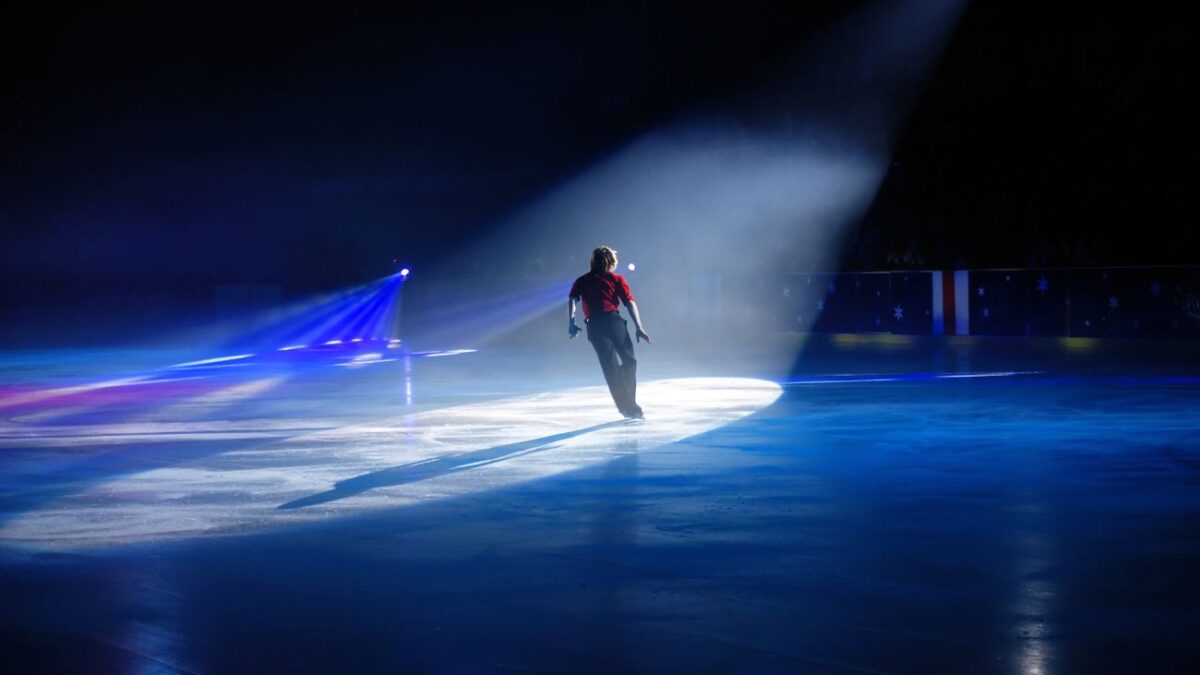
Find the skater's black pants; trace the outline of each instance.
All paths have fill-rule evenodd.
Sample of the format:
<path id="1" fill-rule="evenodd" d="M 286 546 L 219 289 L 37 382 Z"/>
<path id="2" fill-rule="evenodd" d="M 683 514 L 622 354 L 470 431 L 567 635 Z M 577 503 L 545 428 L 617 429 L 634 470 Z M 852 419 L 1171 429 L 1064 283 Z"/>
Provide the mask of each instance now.
<path id="1" fill-rule="evenodd" d="M 636 371 L 637 365 L 632 342 L 627 329 L 627 323 L 617 311 L 596 314 L 587 321 L 587 336 L 597 355 L 612 397 L 619 411 L 625 414 L 637 413 L 641 410 L 636 401 Z"/>

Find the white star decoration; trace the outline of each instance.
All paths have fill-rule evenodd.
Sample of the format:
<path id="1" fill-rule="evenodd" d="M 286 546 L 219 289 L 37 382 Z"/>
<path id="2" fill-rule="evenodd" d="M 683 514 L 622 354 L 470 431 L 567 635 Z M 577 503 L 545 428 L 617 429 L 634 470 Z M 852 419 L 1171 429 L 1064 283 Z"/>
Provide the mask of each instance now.
<path id="1" fill-rule="evenodd" d="M 981 297 L 985 295 L 985 290 L 982 286 L 978 288 L 978 290 L 977 294 Z"/>
<path id="2" fill-rule="evenodd" d="M 1048 280 L 1044 275 L 1037 280 L 1037 289 L 1039 293 L 1044 294 L 1048 291 L 1049 284 Z"/>
<path id="3" fill-rule="evenodd" d="M 902 306 L 898 305 L 893 310 L 894 319 L 899 320 L 903 320 L 903 310 Z"/>
<path id="4" fill-rule="evenodd" d="M 1108 300 L 1109 307 L 1114 310 L 1119 307 L 1119 300 L 1117 296 L 1111 295 Z"/>
<path id="5" fill-rule="evenodd" d="M 985 318 L 990 318 L 990 309 L 985 307 L 982 311 L 982 316 Z"/>

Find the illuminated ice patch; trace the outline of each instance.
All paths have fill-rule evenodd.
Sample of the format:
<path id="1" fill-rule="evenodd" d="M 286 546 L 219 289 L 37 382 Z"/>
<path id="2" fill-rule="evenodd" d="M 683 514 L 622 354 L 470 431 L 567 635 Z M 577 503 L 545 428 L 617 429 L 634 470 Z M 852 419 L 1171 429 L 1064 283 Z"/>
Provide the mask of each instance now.
<path id="1" fill-rule="evenodd" d="M 37 403 L 51 399 L 99 390 L 133 385 L 143 383 L 151 378 L 145 376 L 136 376 L 85 384 L 45 389 L 36 389 L 18 394 L 0 397 L 0 409 L 4 408 Z"/>
<path id="2" fill-rule="evenodd" d="M 242 354 L 211 358 L 176 364 L 171 368 L 184 368 L 214 364 L 246 359 L 254 356 L 254 354 Z"/>
<path id="3" fill-rule="evenodd" d="M 138 473 L 89 488 L 12 517 L 0 529 L 0 543 L 40 548 L 72 549 L 223 534 L 235 534 L 493 490 L 611 460 L 628 453 L 645 452 L 726 425 L 766 407 L 781 395 L 781 386 L 769 381 L 738 378 L 690 378 L 649 382 L 639 387 L 639 400 L 649 415 L 646 421 L 628 422 L 617 417 L 606 387 L 594 387 L 453 407 L 326 429 L 282 439 L 264 439 L 262 445 Z M 192 423 L 187 434 L 230 434 L 230 422 Z M 93 424 L 88 431 L 102 438 L 114 432 Z M 89 444 L 89 436 L 79 435 L 72 442 Z"/>

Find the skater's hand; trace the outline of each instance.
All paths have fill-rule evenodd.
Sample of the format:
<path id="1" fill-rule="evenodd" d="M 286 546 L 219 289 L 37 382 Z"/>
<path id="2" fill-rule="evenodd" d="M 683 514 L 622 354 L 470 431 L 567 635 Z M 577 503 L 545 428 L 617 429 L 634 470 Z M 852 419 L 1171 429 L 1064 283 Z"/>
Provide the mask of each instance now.
<path id="1" fill-rule="evenodd" d="M 644 340 L 649 344 L 652 343 L 649 335 L 643 330 L 639 328 L 636 331 L 636 336 L 639 341 Z"/>
<path id="2" fill-rule="evenodd" d="M 569 325 L 568 329 L 569 335 L 569 339 L 574 339 L 581 330 L 577 325 L 573 318 L 569 320 Z"/>

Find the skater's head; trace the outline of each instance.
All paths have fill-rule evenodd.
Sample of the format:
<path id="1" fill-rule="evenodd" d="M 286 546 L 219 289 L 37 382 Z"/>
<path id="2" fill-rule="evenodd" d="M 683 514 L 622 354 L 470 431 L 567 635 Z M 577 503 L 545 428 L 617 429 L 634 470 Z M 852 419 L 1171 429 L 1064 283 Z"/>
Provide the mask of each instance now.
<path id="1" fill-rule="evenodd" d="M 601 246 L 593 250 L 590 265 L 592 272 L 611 272 L 617 268 L 617 251 L 609 246 Z"/>

